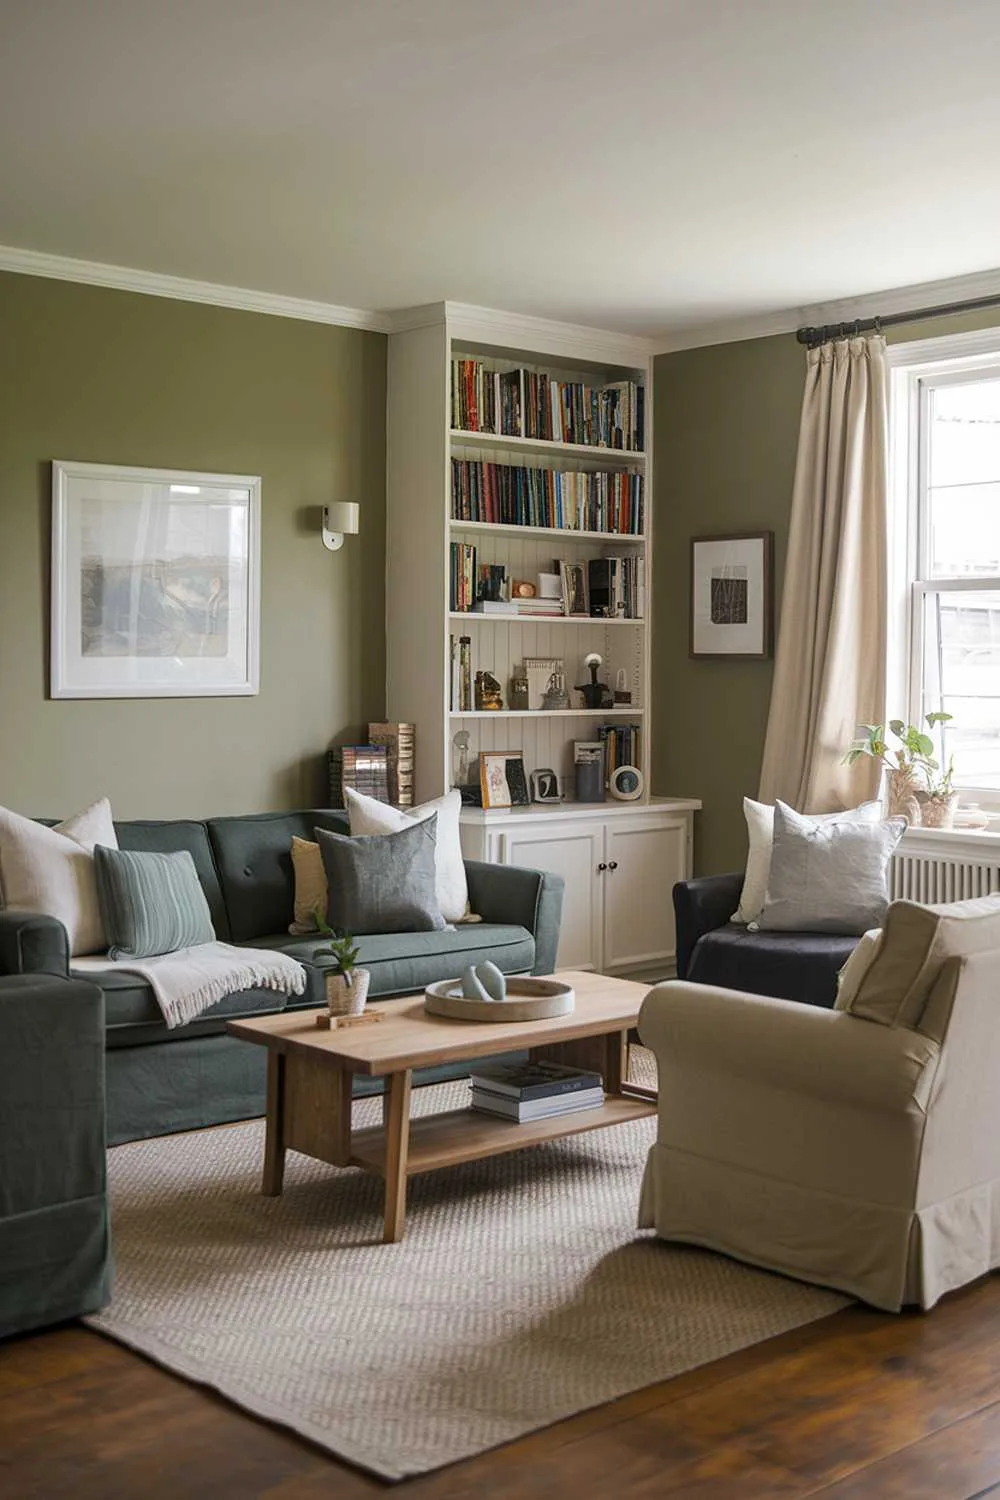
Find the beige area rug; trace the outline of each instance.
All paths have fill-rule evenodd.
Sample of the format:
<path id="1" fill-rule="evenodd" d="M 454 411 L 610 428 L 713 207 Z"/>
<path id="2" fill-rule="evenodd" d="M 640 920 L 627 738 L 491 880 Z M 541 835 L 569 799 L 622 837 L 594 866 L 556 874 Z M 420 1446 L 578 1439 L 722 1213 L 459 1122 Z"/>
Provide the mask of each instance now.
<path id="1" fill-rule="evenodd" d="M 356 1170 L 337 1170 L 289 1152 L 282 1198 L 259 1196 L 264 1124 L 256 1122 L 124 1145 L 109 1152 L 117 1278 L 112 1305 L 89 1325 L 263 1417 L 282 1424 L 382 1478 L 398 1479 L 445 1465 L 832 1313 L 847 1300 L 704 1252 L 666 1245 L 634 1229 L 641 1173 L 656 1124 L 653 1117 L 412 1179 L 405 1242 L 381 1244 L 382 1183 Z M 450 1084 L 416 1091 L 414 1113 L 466 1102 L 466 1085 Z M 373 1124 L 379 1104 L 366 1100 L 355 1105 L 357 1119 Z"/>

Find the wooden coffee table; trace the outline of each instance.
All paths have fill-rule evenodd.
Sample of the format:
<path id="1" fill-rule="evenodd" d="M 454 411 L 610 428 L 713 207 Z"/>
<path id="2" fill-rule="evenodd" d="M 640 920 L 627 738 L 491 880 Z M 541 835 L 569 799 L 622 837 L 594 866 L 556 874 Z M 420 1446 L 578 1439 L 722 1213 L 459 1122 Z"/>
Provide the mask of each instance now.
<path id="1" fill-rule="evenodd" d="M 231 1034 L 268 1048 L 266 1141 L 262 1188 L 265 1195 L 281 1194 L 285 1151 L 291 1149 L 338 1167 L 356 1165 L 385 1178 L 384 1240 L 393 1243 L 404 1236 L 407 1176 L 654 1114 L 655 1093 L 627 1082 L 627 1031 L 634 1026 L 649 985 L 582 972 L 565 971 L 556 976 L 574 986 L 577 1006 L 572 1014 L 550 1020 L 516 1023 L 469 1023 L 425 1015 L 422 995 L 375 1003 L 385 1018 L 381 1024 L 335 1030 L 318 1029 L 313 1009 L 227 1023 Z M 525 1049 L 532 1056 L 601 1072 L 607 1096 L 601 1107 L 521 1124 L 462 1108 L 410 1121 L 412 1070 Z M 385 1077 L 382 1127 L 351 1132 L 352 1074 Z"/>

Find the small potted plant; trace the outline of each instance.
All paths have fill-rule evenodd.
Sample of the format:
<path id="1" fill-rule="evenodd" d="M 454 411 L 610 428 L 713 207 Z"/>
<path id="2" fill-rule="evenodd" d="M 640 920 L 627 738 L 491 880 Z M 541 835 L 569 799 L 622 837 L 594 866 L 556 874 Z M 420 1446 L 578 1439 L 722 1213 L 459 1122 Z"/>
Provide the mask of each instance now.
<path id="1" fill-rule="evenodd" d="M 321 911 L 317 910 L 314 914 L 319 934 L 329 940 L 326 946 L 314 948 L 312 958 L 331 957 L 332 963 L 326 974 L 326 991 L 328 1012 L 331 1016 L 360 1015 L 365 1009 L 371 978 L 370 971 L 357 966 L 358 949 L 351 934 L 331 928 Z"/>
<path id="2" fill-rule="evenodd" d="M 917 793 L 923 826 L 946 829 L 953 827 L 959 796 L 953 786 L 954 765 L 952 756 L 944 772 L 925 769 L 925 788 Z"/>
<path id="3" fill-rule="evenodd" d="M 939 770 L 933 737 L 917 726 L 895 719 L 887 725 L 866 725 L 844 759 L 851 765 L 863 754 L 881 761 L 887 768 L 886 808 L 888 817 L 904 815 L 913 826 L 922 823 L 921 795 L 925 793 L 920 781 L 928 783 L 932 773 Z M 953 717 L 942 712 L 931 712 L 924 717 L 929 730 Z M 899 742 L 896 747 L 890 747 L 886 732 Z"/>

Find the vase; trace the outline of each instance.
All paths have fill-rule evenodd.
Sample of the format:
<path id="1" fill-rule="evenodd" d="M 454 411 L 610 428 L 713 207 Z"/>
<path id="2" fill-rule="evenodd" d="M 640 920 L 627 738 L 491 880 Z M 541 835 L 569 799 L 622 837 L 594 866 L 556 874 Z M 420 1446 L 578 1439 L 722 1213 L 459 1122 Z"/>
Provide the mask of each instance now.
<path id="1" fill-rule="evenodd" d="M 922 819 L 922 812 L 917 785 L 911 772 L 907 770 L 891 769 L 887 772 L 885 797 L 886 805 L 886 813 L 888 817 L 904 816 L 911 826 L 920 826 Z"/>
<path id="2" fill-rule="evenodd" d="M 343 973 L 329 973 L 326 977 L 326 992 L 328 1013 L 332 1016 L 360 1015 L 365 1009 L 371 978 L 370 970 L 355 967 L 351 975 L 352 982 L 349 986 Z"/>
<path id="3" fill-rule="evenodd" d="M 920 798 L 921 825 L 928 828 L 949 829 L 954 826 L 955 814 L 959 799 L 959 793 L 953 793 L 945 797 L 930 796 L 925 793 Z"/>

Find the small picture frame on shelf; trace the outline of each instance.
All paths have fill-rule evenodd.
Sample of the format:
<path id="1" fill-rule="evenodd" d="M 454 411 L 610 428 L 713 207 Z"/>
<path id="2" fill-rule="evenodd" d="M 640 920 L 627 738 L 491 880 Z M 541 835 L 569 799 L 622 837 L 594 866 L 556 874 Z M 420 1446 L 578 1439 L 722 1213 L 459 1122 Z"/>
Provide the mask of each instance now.
<path id="1" fill-rule="evenodd" d="M 486 810 L 507 809 L 516 806 L 528 806 L 531 799 L 523 758 L 520 752 L 498 752 L 482 751 L 479 758 L 482 805 Z"/>
<path id="2" fill-rule="evenodd" d="M 586 562 L 576 562 L 560 559 L 558 565 L 561 583 L 564 613 L 567 617 L 590 617 L 588 570 Z"/>

